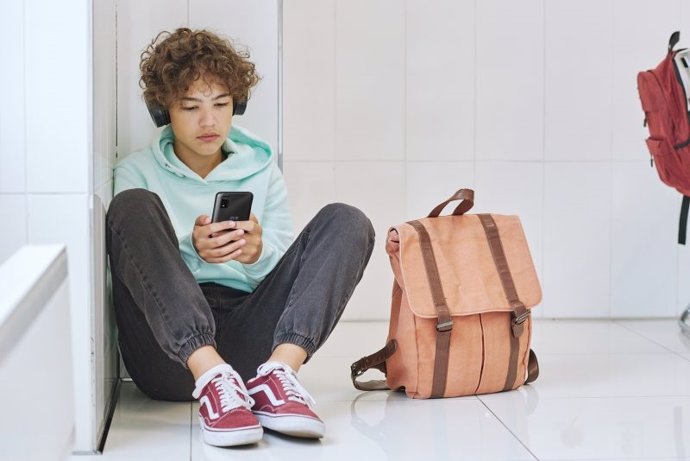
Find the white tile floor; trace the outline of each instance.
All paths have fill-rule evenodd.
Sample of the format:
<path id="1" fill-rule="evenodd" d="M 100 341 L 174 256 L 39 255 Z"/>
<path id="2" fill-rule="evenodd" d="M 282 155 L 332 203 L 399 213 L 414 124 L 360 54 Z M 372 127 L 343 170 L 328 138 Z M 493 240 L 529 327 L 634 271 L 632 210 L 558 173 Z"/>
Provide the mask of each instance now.
<path id="1" fill-rule="evenodd" d="M 385 323 L 341 323 L 319 354 L 300 373 L 301 379 L 317 401 L 317 409 L 327 426 L 327 436 L 321 441 L 296 440 L 268 433 L 259 445 L 224 449 L 207 446 L 200 440 L 196 416 L 197 404 L 154 402 L 142 395 L 131 383 L 124 383 L 104 453 L 100 456 L 73 456 L 72 461 L 282 460 L 392 460 L 690 460 L 690 338 L 682 335 L 675 320 L 615 321 L 535 321 L 533 346 L 540 360 L 541 375 L 534 384 L 513 392 L 443 400 L 413 401 L 400 394 L 384 392 L 362 393 L 350 386 L 349 363 L 383 345 L 387 328 Z"/>

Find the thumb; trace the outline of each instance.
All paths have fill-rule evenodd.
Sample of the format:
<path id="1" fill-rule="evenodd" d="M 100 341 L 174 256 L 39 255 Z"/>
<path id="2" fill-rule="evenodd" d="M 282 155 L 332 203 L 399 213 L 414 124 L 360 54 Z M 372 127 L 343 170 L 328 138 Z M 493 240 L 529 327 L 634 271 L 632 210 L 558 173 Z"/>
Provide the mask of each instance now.
<path id="1" fill-rule="evenodd" d="M 201 215 L 196 218 L 195 222 L 195 226 L 203 226 L 211 223 L 211 218 L 207 215 Z"/>

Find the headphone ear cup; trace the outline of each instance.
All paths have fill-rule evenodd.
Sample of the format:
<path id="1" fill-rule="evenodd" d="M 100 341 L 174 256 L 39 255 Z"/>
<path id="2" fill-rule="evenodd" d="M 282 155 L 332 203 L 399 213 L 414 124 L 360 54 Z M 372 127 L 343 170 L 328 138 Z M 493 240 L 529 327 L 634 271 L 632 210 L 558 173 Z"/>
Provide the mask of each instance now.
<path id="1" fill-rule="evenodd" d="M 246 100 L 233 100 L 233 115 L 240 115 L 244 114 L 245 110 L 246 110 L 247 102 Z"/>
<path id="2" fill-rule="evenodd" d="M 168 110 L 162 106 L 146 101 L 146 105 L 150 115 L 156 127 L 162 127 L 166 125 L 170 124 L 170 116 Z"/>

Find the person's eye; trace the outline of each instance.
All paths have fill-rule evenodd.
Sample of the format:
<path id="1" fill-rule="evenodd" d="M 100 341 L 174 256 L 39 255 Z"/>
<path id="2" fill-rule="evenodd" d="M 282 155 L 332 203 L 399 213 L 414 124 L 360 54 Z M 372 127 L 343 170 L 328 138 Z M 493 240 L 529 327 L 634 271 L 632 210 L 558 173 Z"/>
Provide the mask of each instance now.
<path id="1" fill-rule="evenodd" d="M 219 102 L 214 105 L 217 107 L 224 107 L 228 106 L 229 102 Z"/>
<path id="2" fill-rule="evenodd" d="M 198 108 L 196 107 L 198 106 L 182 106 L 181 109 L 185 111 L 192 111 Z"/>

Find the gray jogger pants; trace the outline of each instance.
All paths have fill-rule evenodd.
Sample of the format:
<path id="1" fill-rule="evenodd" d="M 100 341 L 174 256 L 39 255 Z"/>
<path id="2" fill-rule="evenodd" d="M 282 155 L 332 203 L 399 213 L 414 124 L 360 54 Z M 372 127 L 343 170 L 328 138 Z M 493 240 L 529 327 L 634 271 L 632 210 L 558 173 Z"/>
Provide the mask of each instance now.
<path id="1" fill-rule="evenodd" d="M 190 354 L 199 347 L 210 345 L 247 380 L 255 375 L 257 366 L 267 359 L 276 346 L 283 343 L 295 344 L 305 349 L 309 357 L 322 345 L 337 323 L 369 260 L 374 245 L 374 231 L 368 218 L 356 208 L 343 204 L 331 204 L 324 207 L 302 231 L 270 274 L 250 293 L 212 283 L 198 284 L 184 262 L 179 252 L 177 238 L 165 208 L 156 194 L 142 189 L 134 189 L 120 192 L 112 201 L 107 214 L 106 243 L 111 268 L 115 311 L 121 355 L 130 375 L 139 388 L 152 398 L 167 400 L 190 400 L 194 385 L 193 378 L 185 364 Z"/>

